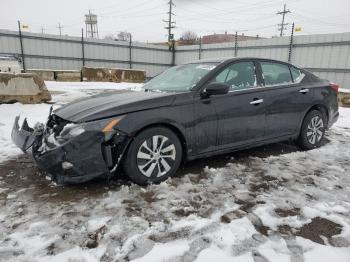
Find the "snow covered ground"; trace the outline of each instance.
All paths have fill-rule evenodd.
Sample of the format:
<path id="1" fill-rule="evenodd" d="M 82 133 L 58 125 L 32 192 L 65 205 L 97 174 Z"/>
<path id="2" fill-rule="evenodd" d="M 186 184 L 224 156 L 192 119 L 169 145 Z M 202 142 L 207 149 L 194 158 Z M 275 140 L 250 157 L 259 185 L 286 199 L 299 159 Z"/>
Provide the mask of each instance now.
<path id="1" fill-rule="evenodd" d="M 109 184 L 103 181 L 68 187 L 55 185 L 37 169 L 30 156 L 21 154 L 10 142 L 10 132 L 14 116 L 19 113 L 30 116 L 30 124 L 46 118 L 50 105 L 14 105 L 0 105 L 0 208 L 0 261 L 153 261 L 250 261 L 254 262 L 313 261 L 329 261 L 346 262 L 350 260 L 350 109 L 340 108 L 340 120 L 327 134 L 324 146 L 319 149 L 306 152 L 299 151 L 293 145 L 281 143 L 250 150 L 189 163 L 176 176 L 159 185 L 143 187 L 132 184 L 123 178 L 115 179 Z M 48 87 L 53 92 L 54 106 L 58 106 L 75 98 L 107 91 L 102 89 L 131 89 L 131 85 L 117 84 L 90 84 L 83 87 L 78 83 L 66 88 L 68 84 L 49 82 Z"/>

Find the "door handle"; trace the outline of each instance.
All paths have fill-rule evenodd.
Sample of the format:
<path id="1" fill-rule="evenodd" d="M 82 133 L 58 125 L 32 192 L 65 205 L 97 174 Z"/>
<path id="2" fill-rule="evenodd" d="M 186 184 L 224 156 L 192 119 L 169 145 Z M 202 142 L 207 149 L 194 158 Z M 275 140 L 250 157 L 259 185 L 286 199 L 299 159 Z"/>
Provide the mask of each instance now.
<path id="1" fill-rule="evenodd" d="M 264 100 L 262 99 L 256 99 L 252 101 L 249 103 L 252 105 L 258 105 L 264 102 Z"/>
<path id="2" fill-rule="evenodd" d="M 305 94 L 309 92 L 309 89 L 304 88 L 300 90 L 299 91 L 299 92 Z"/>

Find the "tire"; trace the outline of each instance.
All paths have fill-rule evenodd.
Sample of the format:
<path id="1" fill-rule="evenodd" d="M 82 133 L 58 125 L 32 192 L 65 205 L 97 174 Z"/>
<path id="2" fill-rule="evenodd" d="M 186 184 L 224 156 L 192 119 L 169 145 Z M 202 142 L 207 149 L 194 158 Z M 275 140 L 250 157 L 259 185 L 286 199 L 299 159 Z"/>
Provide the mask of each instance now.
<path id="1" fill-rule="evenodd" d="M 297 143 L 302 149 L 307 150 L 308 150 L 320 147 L 322 143 L 324 136 L 326 128 L 326 119 L 325 115 L 321 112 L 317 110 L 311 110 L 306 116 L 303 121 L 303 123 L 300 132 L 299 138 L 297 139 Z"/>
<path id="2" fill-rule="evenodd" d="M 145 130 L 136 135 L 129 147 L 123 162 L 123 168 L 125 173 L 131 180 L 140 185 L 156 184 L 161 182 L 174 175 L 178 169 L 182 161 L 182 147 L 179 139 L 176 134 L 167 128 L 161 127 L 154 127 Z"/>

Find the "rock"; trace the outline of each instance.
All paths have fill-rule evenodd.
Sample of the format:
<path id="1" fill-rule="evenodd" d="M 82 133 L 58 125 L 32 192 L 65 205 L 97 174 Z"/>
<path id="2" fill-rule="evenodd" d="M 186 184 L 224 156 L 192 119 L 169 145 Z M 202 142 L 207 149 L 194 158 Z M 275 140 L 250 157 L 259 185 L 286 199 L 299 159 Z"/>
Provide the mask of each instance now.
<path id="1" fill-rule="evenodd" d="M 90 238 L 86 240 L 84 244 L 84 246 L 90 249 L 95 248 L 98 246 L 98 242 L 97 239 L 90 239 Z"/>
<path id="2" fill-rule="evenodd" d="M 221 222 L 224 223 L 229 223 L 233 220 L 241 218 L 245 215 L 247 214 L 244 211 L 240 210 L 234 210 L 236 211 L 232 211 L 225 214 L 221 216 Z"/>

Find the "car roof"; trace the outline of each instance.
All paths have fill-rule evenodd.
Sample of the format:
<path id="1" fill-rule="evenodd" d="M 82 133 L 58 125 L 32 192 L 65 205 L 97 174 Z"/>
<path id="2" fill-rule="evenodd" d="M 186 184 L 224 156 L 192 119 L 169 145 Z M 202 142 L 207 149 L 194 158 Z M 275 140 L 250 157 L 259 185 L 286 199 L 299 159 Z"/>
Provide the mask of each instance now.
<path id="1" fill-rule="evenodd" d="M 190 62 L 187 64 L 198 63 L 218 63 L 220 64 L 226 62 L 230 62 L 242 60 L 248 60 L 246 59 L 253 60 L 267 60 L 267 61 L 283 63 L 288 64 L 287 62 L 273 59 L 268 58 L 254 57 L 225 57 L 221 58 L 217 58 L 203 59 Z"/>

